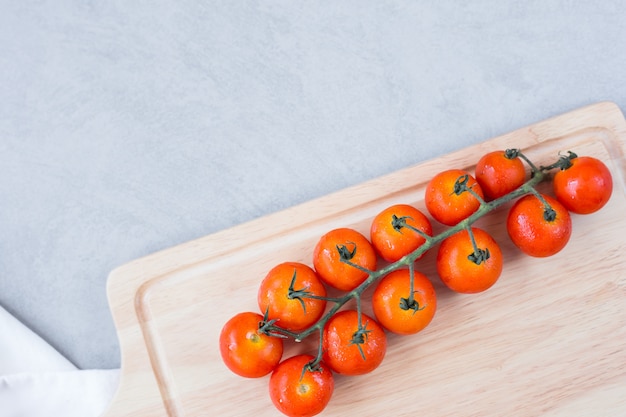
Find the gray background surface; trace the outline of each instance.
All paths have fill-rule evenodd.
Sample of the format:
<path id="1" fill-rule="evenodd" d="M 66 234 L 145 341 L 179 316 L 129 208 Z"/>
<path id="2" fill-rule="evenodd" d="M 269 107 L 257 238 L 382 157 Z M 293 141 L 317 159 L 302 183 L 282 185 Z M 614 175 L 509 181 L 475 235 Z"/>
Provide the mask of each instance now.
<path id="1" fill-rule="evenodd" d="M 120 366 L 118 342 L 106 300 L 105 285 L 109 271 L 127 261 L 215 232 L 588 104 L 610 99 L 626 110 L 626 2 L 614 1 L 346 1 L 301 2 L 279 1 L 0 1 L 0 304 L 37 332 L 81 368 L 112 368 Z"/>

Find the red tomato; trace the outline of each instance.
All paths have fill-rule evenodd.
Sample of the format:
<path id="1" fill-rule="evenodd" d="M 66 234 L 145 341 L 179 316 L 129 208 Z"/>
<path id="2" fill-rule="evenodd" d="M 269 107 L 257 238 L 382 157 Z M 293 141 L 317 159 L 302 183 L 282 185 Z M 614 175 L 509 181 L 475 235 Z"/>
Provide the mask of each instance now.
<path id="1" fill-rule="evenodd" d="M 512 241 L 522 252 L 535 257 L 546 257 L 556 254 L 565 247 L 571 235 L 572 225 L 570 215 L 566 208 L 554 198 L 545 195 L 541 196 L 553 210 L 554 217 L 551 217 L 544 204 L 536 195 L 526 195 L 516 201 L 509 211 L 507 219 L 507 231 Z"/>
<path id="2" fill-rule="evenodd" d="M 284 414 L 291 417 L 309 417 L 317 415 L 323 411 L 331 399 L 334 388 L 334 378 L 330 369 L 322 361 L 315 370 L 304 370 L 314 358 L 310 355 L 302 354 L 287 359 L 279 364 L 270 377 L 269 386 L 270 397 L 275 407 Z"/>
<path id="3" fill-rule="evenodd" d="M 482 253 L 477 254 L 467 230 L 463 230 L 443 240 L 440 245 L 436 261 L 437 271 L 443 283 L 452 290 L 461 293 L 476 293 L 484 291 L 493 286 L 500 276 L 503 268 L 503 259 L 501 249 L 495 240 L 484 230 L 473 227 L 472 231 L 477 247 Z"/>
<path id="4" fill-rule="evenodd" d="M 570 211 L 579 214 L 589 214 L 597 211 L 607 203 L 611 196 L 613 187 L 612 176 L 606 165 L 601 161 L 592 157 L 576 157 L 570 160 L 570 166 L 556 172 L 553 179 L 553 185 L 556 198 Z"/>
<path id="5" fill-rule="evenodd" d="M 377 266 L 377 256 L 375 250 L 367 238 L 357 231 L 349 228 L 339 228 L 331 231 L 322 236 L 314 249 L 313 258 L 314 268 L 322 280 L 328 284 L 342 291 L 351 291 L 367 279 L 369 275 L 367 271 L 375 271 Z M 342 252 L 344 259 L 367 270 L 365 271 L 342 261 Z"/>
<path id="6" fill-rule="evenodd" d="M 219 341 L 221 357 L 228 368 L 233 372 L 244 377 L 255 378 L 267 375 L 278 365 L 283 353 L 283 339 L 266 335 L 258 332 L 259 326 L 264 317 L 257 313 L 249 312 L 244 312 L 236 315 L 226 322 L 221 331 Z"/>
<path id="7" fill-rule="evenodd" d="M 323 359 L 335 372 L 346 375 L 359 375 L 369 373 L 378 367 L 385 356 L 387 343 L 386 335 L 382 327 L 373 319 L 362 313 L 361 329 L 359 327 L 358 312 L 354 310 L 342 310 L 331 317 L 324 328 L 323 347 Z"/>
<path id="8" fill-rule="evenodd" d="M 326 305 L 326 290 L 322 282 L 313 269 L 304 264 L 296 262 L 286 262 L 276 266 L 270 270 L 260 285 L 257 298 L 259 307 L 262 313 L 267 312 L 267 320 L 277 319 L 277 325 L 288 330 L 299 331 L 312 325 L 323 315 Z"/>
<path id="9" fill-rule="evenodd" d="M 406 269 L 398 269 L 383 277 L 378 284 L 373 294 L 372 301 L 373 312 L 381 325 L 394 333 L 407 335 L 417 333 L 426 327 L 433 319 L 437 306 L 435 289 L 429 279 L 421 273 L 414 270 L 413 297 L 410 301 L 411 288 L 410 281 L 410 271 Z"/>
<path id="10" fill-rule="evenodd" d="M 525 181 L 526 175 L 526 171 L 523 163 L 514 150 L 500 150 L 488 153 L 481 157 L 476 166 L 475 173 L 476 179 L 480 186 L 487 200 L 492 200 L 500 197 L 520 187 Z"/>
<path id="11" fill-rule="evenodd" d="M 460 191 L 458 185 L 465 180 L 465 188 L 471 188 L 480 198 L 484 198 L 483 192 L 480 186 L 476 181 L 474 177 L 464 170 L 456 169 L 451 169 L 440 173 L 433 177 L 427 186 L 425 194 L 425 204 L 427 209 L 431 216 L 444 225 L 453 226 L 466 218 L 475 212 L 480 206 L 480 201 L 468 191 Z"/>
<path id="12" fill-rule="evenodd" d="M 373 246 L 383 259 L 389 262 L 393 262 L 397 261 L 406 255 L 414 251 L 425 242 L 425 238 L 412 228 L 416 229 L 427 235 L 432 236 L 432 227 L 429 219 L 419 210 L 412 206 L 404 204 L 398 204 L 387 208 L 378 214 L 372 221 L 370 232 L 370 238 Z"/>

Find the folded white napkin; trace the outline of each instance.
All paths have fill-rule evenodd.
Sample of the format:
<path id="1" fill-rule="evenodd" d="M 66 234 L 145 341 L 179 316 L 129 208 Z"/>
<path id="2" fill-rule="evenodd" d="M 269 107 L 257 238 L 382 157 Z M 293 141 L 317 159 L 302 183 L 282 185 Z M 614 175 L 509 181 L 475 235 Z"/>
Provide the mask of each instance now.
<path id="1" fill-rule="evenodd" d="M 41 338 L 25 326 L 0 306 L 0 417 L 98 417 L 103 414 L 113 397 L 119 383 L 119 370 L 79 370 L 68 360 Z"/>

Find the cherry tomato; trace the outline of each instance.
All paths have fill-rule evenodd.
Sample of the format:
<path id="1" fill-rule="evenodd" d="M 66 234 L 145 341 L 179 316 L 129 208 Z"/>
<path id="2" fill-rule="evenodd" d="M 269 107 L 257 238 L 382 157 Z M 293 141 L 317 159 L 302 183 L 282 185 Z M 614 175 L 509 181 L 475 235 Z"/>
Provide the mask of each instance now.
<path id="1" fill-rule="evenodd" d="M 393 262 L 397 261 L 406 255 L 414 251 L 425 242 L 425 238 L 412 228 L 416 229 L 427 235 L 432 236 L 432 226 L 429 219 L 419 210 L 411 205 L 403 204 L 398 204 L 387 208 L 381 212 L 373 219 L 370 230 L 370 238 L 373 246 L 383 259 L 389 262 Z"/>
<path id="2" fill-rule="evenodd" d="M 414 271 L 413 298 L 411 298 L 410 269 L 398 269 L 384 276 L 377 285 L 372 297 L 372 307 L 376 318 L 382 326 L 395 333 L 405 335 L 417 333 L 426 327 L 433 319 L 437 306 L 435 289 L 429 279 L 422 273 Z"/>
<path id="3" fill-rule="evenodd" d="M 383 328 L 372 318 L 362 313 L 361 322 L 361 327 L 359 327 L 359 313 L 354 310 L 341 310 L 329 319 L 324 328 L 323 347 L 323 359 L 335 372 L 346 375 L 359 375 L 369 373 L 378 367 L 386 354 L 387 339 Z"/>
<path id="4" fill-rule="evenodd" d="M 267 312 L 267 320 L 277 319 L 277 325 L 288 330 L 299 331 L 312 325 L 323 315 L 326 305 L 326 299 L 310 297 L 326 297 L 326 290 L 321 280 L 312 268 L 304 264 L 296 262 L 283 262 L 270 270 L 260 285 L 257 298 L 259 307 L 262 313 Z"/>
<path id="5" fill-rule="evenodd" d="M 437 256 L 436 265 L 438 273 L 443 283 L 455 292 L 464 293 L 476 293 L 484 291 L 493 286 L 500 276 L 503 268 L 503 258 L 501 250 L 496 241 L 484 230 L 473 227 L 472 232 L 478 251 L 476 252 L 468 230 L 463 230 L 445 239 L 441 242 Z"/>
<path id="6" fill-rule="evenodd" d="M 556 172 L 553 179 L 553 187 L 556 198 L 570 211 L 579 214 L 589 214 L 597 211 L 607 203 L 611 196 L 613 187 L 612 176 L 606 165 L 601 161 L 592 157 L 576 157 L 570 160 L 570 166 Z"/>
<path id="7" fill-rule="evenodd" d="M 331 231 L 322 236 L 314 249 L 313 258 L 314 268 L 322 280 L 328 284 L 342 291 L 351 291 L 368 278 L 368 272 L 344 262 L 342 258 L 369 271 L 374 271 L 377 266 L 377 256 L 374 248 L 367 238 L 357 231 L 349 228 L 339 228 Z"/>
<path id="8" fill-rule="evenodd" d="M 509 211 L 507 218 L 507 232 L 512 241 L 522 252 L 535 257 L 546 257 L 556 254 L 565 247 L 571 235 L 572 226 L 570 214 L 564 206 L 555 199 L 546 195 L 541 196 L 549 205 L 554 212 L 547 210 L 544 204 L 536 195 L 526 195 L 516 201 Z"/>
<path id="9" fill-rule="evenodd" d="M 500 197 L 520 187 L 525 181 L 526 175 L 526 171 L 523 163 L 515 150 L 500 150 L 487 153 L 481 157 L 476 166 L 475 173 L 476 179 L 485 195 L 486 200 L 492 200 Z"/>
<path id="10" fill-rule="evenodd" d="M 277 409 L 284 414 L 291 417 L 308 417 L 317 415 L 323 411 L 331 399 L 334 388 L 334 378 L 330 369 L 321 361 L 314 370 L 305 369 L 314 359 L 312 355 L 302 354 L 287 359 L 280 363 L 273 372 L 270 378 L 269 385 L 270 398 Z"/>
<path id="11" fill-rule="evenodd" d="M 283 353 L 283 343 L 282 339 L 258 332 L 259 324 L 264 320 L 262 315 L 252 312 L 243 312 L 236 315 L 226 322 L 221 331 L 219 340 L 221 357 L 228 368 L 234 373 L 247 378 L 255 378 L 267 375 L 278 365 Z"/>
<path id="12" fill-rule="evenodd" d="M 445 225 L 453 226 L 466 218 L 475 212 L 480 206 L 480 201 L 469 191 L 463 191 L 458 187 L 464 180 L 465 188 L 471 188 L 480 198 L 484 198 L 483 191 L 473 176 L 464 170 L 456 169 L 451 169 L 441 172 L 433 177 L 427 186 L 425 193 L 425 204 L 428 211 L 434 219 Z"/>

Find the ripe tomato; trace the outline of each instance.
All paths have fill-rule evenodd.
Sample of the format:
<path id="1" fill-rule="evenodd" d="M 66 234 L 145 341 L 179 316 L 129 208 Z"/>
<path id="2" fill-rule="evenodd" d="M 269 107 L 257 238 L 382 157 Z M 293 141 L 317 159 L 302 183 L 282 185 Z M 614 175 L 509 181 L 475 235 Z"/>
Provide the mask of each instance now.
<path id="1" fill-rule="evenodd" d="M 342 255 L 352 263 L 373 272 L 377 266 L 377 256 L 373 247 L 366 237 L 354 229 L 346 228 L 338 228 L 327 233 L 320 238 L 314 250 L 313 259 L 314 268 L 322 280 L 328 284 L 342 291 L 351 291 L 368 278 L 368 272 L 355 267 L 342 261 Z"/>
<path id="2" fill-rule="evenodd" d="M 270 377 L 269 386 L 270 397 L 275 407 L 284 414 L 291 417 L 308 417 L 316 415 L 323 411 L 331 399 L 334 388 L 334 378 L 332 372 L 322 361 L 315 370 L 304 370 L 315 357 L 306 354 L 302 354 L 287 359 L 279 364 Z"/>
<path id="3" fill-rule="evenodd" d="M 267 320 L 277 319 L 277 325 L 288 330 L 299 331 L 312 325 L 323 315 L 326 305 L 326 299 L 310 297 L 326 297 L 326 290 L 322 282 L 313 269 L 304 264 L 296 262 L 283 262 L 270 270 L 260 285 L 257 297 L 259 307 L 262 313 L 267 312 Z"/>
<path id="4" fill-rule="evenodd" d="M 386 354 L 387 339 L 383 328 L 373 319 L 362 313 L 361 328 L 359 328 L 358 312 L 354 310 L 342 310 L 332 316 L 326 324 L 323 333 L 323 359 L 335 372 L 346 375 L 359 375 L 371 372 L 379 366 Z"/>
<path id="5" fill-rule="evenodd" d="M 417 333 L 426 327 L 434 317 L 437 305 L 435 290 L 429 279 L 422 273 L 414 271 L 413 294 L 412 304 L 409 298 L 411 290 L 409 269 L 398 269 L 384 276 L 377 285 L 372 297 L 372 307 L 376 318 L 382 326 L 395 333 L 407 335 Z"/>
<path id="6" fill-rule="evenodd" d="M 611 173 L 605 164 L 601 161 L 592 157 L 576 157 L 570 160 L 571 165 L 564 169 L 557 171 L 553 179 L 553 186 L 556 197 L 569 211 L 579 214 L 589 214 L 597 211 L 607 203 L 612 193 L 612 189 L 613 185 Z"/>
<path id="7" fill-rule="evenodd" d="M 500 150 L 487 153 L 481 157 L 476 166 L 475 173 L 476 180 L 480 185 L 486 199 L 491 200 L 498 198 L 520 187 L 525 181 L 526 175 L 526 171 L 523 163 L 515 150 Z"/>
<path id="8" fill-rule="evenodd" d="M 453 226 L 466 218 L 476 211 L 480 206 L 480 201 L 467 190 L 461 192 L 458 186 L 461 179 L 465 179 L 465 188 L 471 188 L 479 197 L 484 198 L 483 192 L 480 186 L 476 181 L 474 177 L 464 170 L 456 169 L 452 169 L 441 172 L 433 177 L 427 186 L 425 193 L 425 202 L 428 212 L 439 222 L 448 226 Z"/>
<path id="9" fill-rule="evenodd" d="M 461 293 L 476 293 L 484 291 L 493 286 L 500 276 L 503 266 L 503 259 L 501 249 L 495 240 L 484 230 L 473 227 L 471 230 L 480 253 L 476 254 L 471 238 L 467 230 L 463 230 L 445 239 L 441 242 L 437 256 L 436 265 L 438 273 L 443 283 L 452 290 Z"/>
<path id="10" fill-rule="evenodd" d="M 551 218 L 543 202 L 536 195 L 526 195 L 516 201 L 509 211 L 507 218 L 507 232 L 512 241 L 522 252 L 535 257 L 547 257 L 555 254 L 565 247 L 571 235 L 572 226 L 570 214 L 564 206 L 555 199 L 546 195 L 541 197 L 549 204 L 555 217 Z"/>
<path id="11" fill-rule="evenodd" d="M 263 316 L 257 313 L 249 312 L 243 312 L 236 315 L 226 322 L 221 331 L 219 340 L 221 357 L 228 368 L 233 372 L 244 377 L 255 378 L 267 375 L 278 365 L 283 353 L 283 339 L 266 335 L 258 332 L 259 323 L 263 321 Z"/>
<path id="12" fill-rule="evenodd" d="M 414 251 L 425 242 L 425 238 L 412 228 L 417 229 L 427 235 L 432 236 L 432 226 L 429 219 L 419 210 L 411 205 L 403 204 L 398 204 L 387 208 L 381 212 L 373 219 L 370 230 L 370 235 L 371 243 L 383 259 L 389 262 L 393 262 L 397 261 L 404 256 Z"/>

